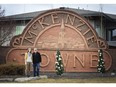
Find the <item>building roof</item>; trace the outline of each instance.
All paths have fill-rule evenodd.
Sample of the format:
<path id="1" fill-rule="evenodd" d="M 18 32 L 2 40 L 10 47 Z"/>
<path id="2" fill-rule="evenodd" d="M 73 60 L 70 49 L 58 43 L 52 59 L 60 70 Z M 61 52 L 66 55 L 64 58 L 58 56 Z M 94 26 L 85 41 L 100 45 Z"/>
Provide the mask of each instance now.
<path id="1" fill-rule="evenodd" d="M 111 19 L 116 20 L 116 15 L 104 13 L 96 11 L 92 11 L 88 10 L 80 9 L 68 8 L 62 7 L 58 9 L 65 9 L 70 10 L 76 12 L 81 15 L 84 16 L 101 16 L 101 14 L 106 17 Z M 8 16 L 5 17 L 16 19 L 14 20 L 20 20 L 31 19 L 44 12 L 48 10 L 42 10 L 44 11 L 39 11 L 26 13 L 14 15 Z"/>
<path id="2" fill-rule="evenodd" d="M 109 17 L 116 20 L 116 15 L 112 14 L 107 14 Z"/>
<path id="3" fill-rule="evenodd" d="M 103 15 L 105 17 L 109 19 L 114 20 L 116 21 L 116 15 L 104 13 L 95 11 L 86 10 L 82 9 L 78 9 L 70 8 L 61 7 L 58 9 L 64 9 L 68 10 L 73 11 L 83 16 L 99 16 Z M 33 18 L 46 11 L 49 11 L 47 10 L 42 10 L 44 11 L 39 11 L 26 13 L 14 15 L 8 16 L 5 17 L 7 18 L 11 18 L 15 20 L 28 20 L 29 18 L 29 20 Z"/>
<path id="4" fill-rule="evenodd" d="M 6 16 L 6 18 L 10 18 L 14 19 L 19 20 L 31 19 L 42 13 L 44 11 L 37 11 L 35 12 L 31 12 L 27 13 L 19 14 L 8 16 Z"/>

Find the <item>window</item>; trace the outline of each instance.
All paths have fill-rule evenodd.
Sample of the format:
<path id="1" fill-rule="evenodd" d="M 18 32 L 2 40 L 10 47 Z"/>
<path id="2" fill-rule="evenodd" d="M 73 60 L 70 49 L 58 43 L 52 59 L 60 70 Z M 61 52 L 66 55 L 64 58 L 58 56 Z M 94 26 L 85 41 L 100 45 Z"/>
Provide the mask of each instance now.
<path id="1" fill-rule="evenodd" d="M 116 29 L 111 29 L 113 30 L 108 30 L 108 35 L 107 38 L 108 36 L 108 41 L 116 41 Z"/>
<path id="2" fill-rule="evenodd" d="M 113 32 L 112 35 L 112 40 L 115 41 L 116 41 L 116 29 L 115 29 L 111 32 Z"/>
<path id="3" fill-rule="evenodd" d="M 15 35 L 18 35 L 22 33 L 25 27 L 26 26 L 16 26 L 16 30 Z"/>

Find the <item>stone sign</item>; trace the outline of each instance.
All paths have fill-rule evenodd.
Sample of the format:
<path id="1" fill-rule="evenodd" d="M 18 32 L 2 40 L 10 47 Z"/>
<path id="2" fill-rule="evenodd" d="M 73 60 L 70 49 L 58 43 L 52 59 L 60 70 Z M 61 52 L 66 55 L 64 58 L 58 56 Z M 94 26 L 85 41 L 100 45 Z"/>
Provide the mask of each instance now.
<path id="1" fill-rule="evenodd" d="M 105 61 L 105 66 L 107 71 L 111 66 L 112 60 L 112 59 L 108 51 L 108 46 L 106 42 L 106 41 L 99 37 L 98 36 L 95 30 L 85 19 L 76 13 L 72 11 L 61 9 L 56 9 L 54 10 L 50 10 L 43 13 L 39 15 L 28 23 L 22 34 L 14 37 L 11 41 L 11 46 L 13 47 L 8 53 L 6 59 L 7 63 L 10 62 L 14 62 L 20 64 L 24 64 L 24 53 L 28 50 L 26 49 L 30 47 L 33 48 L 35 47 L 38 48 L 40 53 L 41 53 L 42 59 L 41 67 L 41 71 L 47 72 L 51 72 L 55 71 L 55 63 L 56 59 L 55 58 L 56 50 L 59 49 L 61 53 L 63 59 L 64 69 L 65 67 L 65 72 L 97 72 L 98 54 L 98 49 L 103 49 L 103 53 Z"/>

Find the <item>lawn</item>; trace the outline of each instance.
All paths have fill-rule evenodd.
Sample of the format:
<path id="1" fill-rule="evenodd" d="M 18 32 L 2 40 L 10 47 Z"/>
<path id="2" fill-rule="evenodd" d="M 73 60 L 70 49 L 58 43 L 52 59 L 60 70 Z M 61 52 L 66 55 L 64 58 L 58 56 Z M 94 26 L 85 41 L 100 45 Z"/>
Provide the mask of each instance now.
<path id="1" fill-rule="evenodd" d="M 77 78 L 79 79 L 70 79 L 64 78 L 50 79 L 52 78 L 44 79 L 35 80 L 24 82 L 27 83 L 116 83 L 116 77 L 102 77 L 98 78 L 94 78 L 82 79 Z"/>

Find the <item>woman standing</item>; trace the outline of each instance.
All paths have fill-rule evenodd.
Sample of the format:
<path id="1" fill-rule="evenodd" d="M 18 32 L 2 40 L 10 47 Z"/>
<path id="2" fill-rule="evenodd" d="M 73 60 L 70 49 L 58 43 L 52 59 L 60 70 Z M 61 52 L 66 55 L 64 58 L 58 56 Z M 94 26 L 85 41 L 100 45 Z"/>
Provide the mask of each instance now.
<path id="1" fill-rule="evenodd" d="M 31 70 L 32 64 L 32 55 L 31 48 L 28 48 L 28 50 L 25 54 L 25 74 L 28 78 L 31 74 Z"/>

